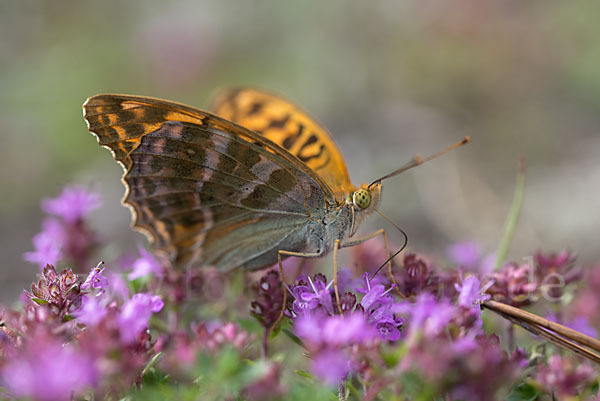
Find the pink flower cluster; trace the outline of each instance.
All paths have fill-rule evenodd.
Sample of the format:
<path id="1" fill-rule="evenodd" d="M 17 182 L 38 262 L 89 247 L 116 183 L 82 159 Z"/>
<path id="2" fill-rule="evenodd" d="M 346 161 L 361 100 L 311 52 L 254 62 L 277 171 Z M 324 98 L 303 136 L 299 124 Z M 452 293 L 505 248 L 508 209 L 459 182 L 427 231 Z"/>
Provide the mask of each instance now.
<path id="1" fill-rule="evenodd" d="M 7 341 L 0 342 L 0 355 L 9 356 L 0 362 L 0 382 L 15 396 L 51 401 L 66 400 L 74 394 L 127 387 L 139 373 L 140 369 L 147 360 L 154 344 L 147 331 L 150 316 L 163 308 L 163 303 L 159 296 L 139 292 L 121 304 L 109 296 L 109 283 L 100 267 L 94 268 L 83 284 L 69 268 L 57 273 L 52 265 L 46 265 L 39 281 L 31 286 L 31 292 L 26 293 L 22 312 L 4 310 L 2 318 L 4 325 L 3 332 Z"/>
<path id="2" fill-rule="evenodd" d="M 533 366 L 549 373 L 537 377 L 541 384 L 548 381 L 556 362 L 530 361 L 526 352 L 519 348 L 507 353 L 498 336 L 484 333 L 480 304 L 491 298 L 509 300 L 512 305 L 530 305 L 538 301 L 540 297 L 525 298 L 527 294 L 540 294 L 545 285 L 544 274 L 557 273 L 565 275 L 567 283 L 575 283 L 581 271 L 573 266 L 573 258 L 569 252 L 554 254 L 536 254 L 533 265 L 504 264 L 498 272 L 492 272 L 489 258 L 483 258 L 472 245 L 453 248 L 452 258 L 458 260 L 471 271 L 466 275 L 441 270 L 414 253 L 406 254 L 401 266 L 395 268 L 392 285 L 382 274 L 373 278 L 365 273 L 361 282 L 351 282 L 349 271 L 343 269 L 338 279 L 339 305 L 331 282 L 322 274 L 298 277 L 289 288 L 286 315 L 292 322 L 294 331 L 311 356 L 311 372 L 322 381 L 331 385 L 337 385 L 352 377 L 362 377 L 370 382 L 371 390 L 366 392 L 366 398 L 374 397 L 377 389 L 393 385 L 400 376 L 421 377 L 421 385 L 431 388 L 434 393 L 447 394 L 453 399 L 495 399 L 509 383 L 514 383 Z M 281 310 L 282 292 L 277 271 L 268 271 L 255 288 L 257 296 L 253 304 L 254 313 L 264 324 L 275 321 L 263 319 L 267 312 L 275 318 Z M 584 364 L 579 373 L 570 375 L 557 385 L 564 385 L 563 394 L 574 393 L 588 378 L 589 365 Z M 404 356 L 395 363 L 383 363 L 380 356 L 396 344 L 401 344 Z M 398 290 L 411 299 L 402 299 L 397 296 Z M 490 374 L 488 366 L 494 366 L 494 373 Z M 258 304 L 263 315 L 257 316 Z M 562 295 L 564 288 L 553 295 Z"/>
<path id="3" fill-rule="evenodd" d="M 77 271 L 83 272 L 89 265 L 90 254 L 98 244 L 97 236 L 88 226 L 84 220 L 90 212 L 100 207 L 101 203 L 99 194 L 91 192 L 81 187 L 67 187 L 58 198 L 44 199 L 42 203 L 42 209 L 52 217 L 46 217 L 42 224 L 42 231 L 34 236 L 33 241 L 35 251 L 27 252 L 24 256 L 27 261 L 38 264 L 42 270 L 47 264 L 56 265 L 58 261 L 66 259 L 75 265 Z"/>

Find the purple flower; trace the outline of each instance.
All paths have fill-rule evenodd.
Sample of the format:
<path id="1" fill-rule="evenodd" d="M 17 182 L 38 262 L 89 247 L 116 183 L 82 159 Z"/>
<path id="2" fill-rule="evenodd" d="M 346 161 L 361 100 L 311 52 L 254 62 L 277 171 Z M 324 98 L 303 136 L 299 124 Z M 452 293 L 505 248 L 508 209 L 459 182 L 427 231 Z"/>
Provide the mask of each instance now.
<path id="1" fill-rule="evenodd" d="M 528 365 L 528 359 L 527 354 L 525 350 L 521 348 L 516 348 L 512 353 L 510 356 L 510 362 L 512 363 L 520 369 L 525 369 Z"/>
<path id="2" fill-rule="evenodd" d="M 334 314 L 334 299 L 331 288 L 333 284 L 333 280 L 328 283 L 325 275 L 319 273 L 314 275 L 313 277 L 301 275 L 295 280 L 295 284 L 289 286 L 288 290 L 291 294 L 294 300 L 291 304 L 291 310 L 288 310 L 292 317 L 300 316 L 309 313 L 313 313 L 317 310 L 323 309 L 330 315 Z"/>
<path id="3" fill-rule="evenodd" d="M 97 266 L 92 270 L 84 282 L 81 286 L 81 289 L 86 289 L 90 288 L 99 289 L 101 293 L 105 291 L 108 287 L 108 282 L 107 278 L 103 276 L 104 268 L 100 268 L 100 266 L 104 262 L 99 262 Z"/>
<path id="4" fill-rule="evenodd" d="M 408 315 L 409 319 L 408 325 L 409 331 L 408 335 L 409 339 L 414 339 L 421 331 L 427 337 L 434 337 L 451 321 L 455 307 L 443 300 L 438 302 L 430 293 L 424 293 L 418 296 L 414 304 L 407 302 L 396 304 L 391 308 L 396 313 Z"/>
<path id="5" fill-rule="evenodd" d="M 46 338 L 32 338 L 23 350 L 15 357 L 9 359 L 0 372 L 1 382 L 15 397 L 29 398 L 41 401 L 67 401 L 73 399 L 74 394 L 95 386 L 98 380 L 98 373 L 93 359 L 89 356 L 82 353 L 69 345 L 63 346 L 52 339 Z"/>
<path id="6" fill-rule="evenodd" d="M 97 209 L 101 204 L 100 197 L 97 193 L 91 192 L 84 188 L 80 187 L 66 187 L 63 191 L 57 198 L 50 198 L 42 200 L 42 209 L 47 213 L 56 215 L 70 223 L 83 218 L 91 211 Z"/>
<path id="7" fill-rule="evenodd" d="M 160 296 L 143 293 L 136 294 L 122 306 L 120 314 L 117 319 L 121 341 L 126 344 L 134 342 L 137 337 L 148 325 L 149 320 L 152 313 L 157 313 L 163 308 L 164 304 Z"/>
<path id="8" fill-rule="evenodd" d="M 379 324 L 380 323 L 392 323 L 395 321 L 394 316 L 394 311 L 392 310 L 393 304 L 380 304 L 375 308 L 373 308 L 363 312 L 367 316 L 367 320 L 370 322 Z"/>
<path id="9" fill-rule="evenodd" d="M 477 264 L 481 258 L 481 251 L 479 246 L 475 242 L 471 241 L 465 241 L 467 242 L 457 243 L 449 247 L 447 251 L 449 257 L 452 262 L 456 264 L 464 267 L 468 269 L 474 268 Z"/>
<path id="10" fill-rule="evenodd" d="M 197 337 L 198 342 L 205 348 L 212 350 L 217 350 L 224 346 L 232 346 L 239 350 L 244 349 L 248 344 L 250 338 L 248 333 L 240 328 L 236 323 L 228 322 L 229 323 L 214 322 L 208 325 L 201 324 L 192 329 Z"/>
<path id="11" fill-rule="evenodd" d="M 300 316 L 296 319 L 294 328 L 297 335 L 304 340 L 316 345 L 339 346 L 345 346 L 364 343 L 373 340 L 377 334 L 373 327 L 367 323 L 364 315 L 360 313 L 354 313 L 343 316 L 339 315 L 329 316 L 322 313 Z"/>
<path id="12" fill-rule="evenodd" d="M 251 303 L 251 312 L 261 323 L 266 328 L 270 327 L 276 322 L 280 315 L 283 305 L 283 291 L 278 271 L 274 270 L 270 270 L 262 276 L 258 282 L 254 283 L 253 290 L 255 294 L 255 298 Z"/>
<path id="13" fill-rule="evenodd" d="M 65 259 L 74 264 L 76 270 L 81 271 L 87 269 L 89 255 L 98 242 L 96 235 L 88 229 L 83 218 L 86 211 L 98 207 L 99 199 L 97 194 L 87 194 L 78 189 L 67 188 L 59 198 L 42 201 L 42 207 L 46 212 L 58 215 L 60 218 L 48 218 L 43 221 L 41 232 L 34 237 L 35 252 L 29 252 L 24 255 L 26 260 L 37 263 L 42 267 L 47 263 L 54 264 L 59 260 Z"/>
<path id="14" fill-rule="evenodd" d="M 553 355 L 548 358 L 547 366 L 542 366 L 537 369 L 537 381 L 549 392 L 556 394 L 557 399 L 565 399 L 577 395 L 580 389 L 594 381 L 594 369 L 585 363 L 576 362 L 571 359 L 557 355 Z"/>
<path id="15" fill-rule="evenodd" d="M 398 330 L 399 325 L 395 323 L 381 323 L 377 325 L 377 329 L 381 338 L 388 341 L 397 341 L 400 337 L 401 333 L 399 329 Z"/>
<path id="16" fill-rule="evenodd" d="M 539 252 L 534 255 L 536 273 L 540 282 L 542 293 L 557 301 L 561 297 L 564 291 L 564 285 L 574 282 L 581 279 L 583 274 L 583 268 L 574 265 L 576 258 L 574 254 L 568 250 L 564 250 L 557 253 L 548 253 L 544 254 Z"/>
<path id="17" fill-rule="evenodd" d="M 124 300 L 130 298 L 130 290 L 128 285 L 128 281 L 120 274 L 114 273 L 109 273 L 109 277 L 107 281 L 108 281 L 110 294 L 114 297 L 118 297 Z"/>
<path id="18" fill-rule="evenodd" d="M 351 358 L 347 352 L 349 348 L 355 345 L 368 344 L 378 337 L 378 333 L 371 324 L 366 321 L 364 314 L 355 312 L 344 316 L 340 315 L 329 316 L 322 309 L 321 312 L 299 316 L 295 321 L 294 329 L 296 333 L 306 344 L 311 353 L 313 361 L 312 370 L 317 377 L 329 384 L 336 384 L 346 376 L 350 370 Z"/>
<path id="19" fill-rule="evenodd" d="M 347 314 L 352 312 L 354 307 L 356 304 L 356 296 L 354 293 L 350 292 L 345 292 L 344 294 L 340 296 L 340 308 L 343 314 Z"/>
<path id="20" fill-rule="evenodd" d="M 320 313 L 322 314 L 306 315 L 300 315 L 294 322 L 294 330 L 299 337 L 308 342 L 314 344 L 319 344 L 325 340 L 322 336 L 322 320 L 326 319 L 327 315 Z"/>
<path id="21" fill-rule="evenodd" d="M 33 241 L 35 251 L 25 253 L 24 256 L 25 260 L 39 265 L 40 269 L 43 269 L 47 264 L 54 265 L 63 257 L 62 249 L 56 238 L 46 231 L 42 231 L 34 236 Z"/>
<path id="22" fill-rule="evenodd" d="M 486 256 L 482 255 L 481 249 L 478 244 L 472 241 L 466 241 L 461 243 L 457 243 L 451 246 L 447 249 L 447 253 L 450 260 L 457 265 L 471 272 L 478 272 L 482 274 L 488 274 L 493 271 L 495 262 L 495 254 L 491 253 Z"/>
<path id="23" fill-rule="evenodd" d="M 403 260 L 403 267 L 395 271 L 394 274 L 400 290 L 405 296 L 410 296 L 418 294 L 424 291 L 436 291 L 437 283 L 442 276 L 436 275 L 430 264 L 421 257 L 413 253 L 407 253 Z"/>
<path id="24" fill-rule="evenodd" d="M 556 253 L 546 253 L 538 252 L 534 255 L 534 259 L 539 270 L 540 270 L 544 273 L 555 271 L 562 272 L 569 269 L 574 263 L 576 259 L 575 255 L 569 250 L 563 250 Z"/>
<path id="25" fill-rule="evenodd" d="M 421 385 L 428 389 L 435 389 L 435 393 L 448 399 L 457 400 L 484 400 L 497 399 L 496 395 L 500 389 L 512 383 L 522 372 L 523 353 L 519 352 L 510 357 L 500 346 L 497 336 L 474 335 L 470 332 L 463 333 L 451 331 L 447 334 L 439 336 L 434 339 L 421 336 L 415 341 L 407 343 L 408 347 L 400 363 L 401 371 L 416 373 L 422 381 Z M 429 393 L 424 399 L 438 398 Z M 492 366 L 495 374 L 489 375 L 490 367 Z"/>
<path id="26" fill-rule="evenodd" d="M 538 279 L 532 266 L 528 264 L 520 266 L 514 263 L 510 263 L 503 266 L 501 270 L 492 274 L 493 283 L 488 292 L 494 300 L 510 304 L 510 305 L 520 307 L 531 304 L 535 298 L 534 295 L 540 284 Z"/>
<path id="27" fill-rule="evenodd" d="M 368 273 L 363 274 L 365 281 L 366 289 L 366 293 L 361 300 L 360 304 L 367 318 L 368 322 L 375 325 L 382 339 L 389 341 L 395 341 L 399 339 L 400 335 L 400 328 L 402 321 L 395 316 L 392 307 L 394 300 L 389 294 L 394 287 L 393 285 L 385 291 L 385 287 L 381 284 L 371 284 Z"/>
<path id="28" fill-rule="evenodd" d="M 213 354 L 220 351 L 225 347 L 229 348 L 232 347 L 242 353 L 254 339 L 249 333 L 240 328 L 236 323 L 215 322 L 208 324 L 202 322 L 198 324 L 192 324 L 189 330 L 176 330 L 166 335 L 159 337 L 154 348 L 154 352 L 163 352 L 163 357 L 161 360 L 162 367 L 169 373 L 181 374 L 188 370 L 194 363 L 198 354 Z"/>
<path id="29" fill-rule="evenodd" d="M 128 279 L 131 281 L 149 274 L 153 274 L 158 277 L 162 276 L 163 272 L 163 267 L 161 263 L 149 252 L 140 245 L 138 245 L 138 249 L 141 256 L 133 262 L 133 271 L 128 275 Z"/>
<path id="30" fill-rule="evenodd" d="M 327 349 L 322 352 L 315 356 L 314 356 L 312 364 L 312 372 L 321 380 L 330 385 L 336 385 L 347 376 L 350 370 L 350 361 L 347 355 L 342 350 L 336 349 Z"/>
<path id="31" fill-rule="evenodd" d="M 573 318 L 568 322 L 567 322 L 566 326 L 572 329 L 580 332 L 590 337 L 597 338 L 597 330 L 592 326 L 590 324 L 587 317 L 583 316 L 577 316 Z"/>
<path id="32" fill-rule="evenodd" d="M 469 276 L 462 282 L 462 286 L 455 282 L 455 289 L 459 292 L 458 303 L 461 306 L 470 308 L 491 298 L 490 295 L 484 293 L 494 284 L 492 280 L 482 287 L 479 279 L 474 276 Z"/>
<path id="33" fill-rule="evenodd" d="M 76 275 L 69 269 L 65 269 L 58 274 L 53 266 L 47 265 L 43 270 L 40 278 L 37 283 L 33 283 L 30 288 L 31 292 L 26 294 L 29 298 L 36 301 L 35 303 L 42 301 L 48 306 L 53 313 L 63 318 L 67 317 L 70 313 L 80 308 L 82 296 L 80 288 L 80 284 Z"/>
<path id="34" fill-rule="evenodd" d="M 355 313 L 345 316 L 336 315 L 328 317 L 325 321 L 322 327 L 322 336 L 325 342 L 330 345 L 342 346 L 362 343 L 370 341 L 375 338 L 375 333 L 373 329 L 367 322 L 363 314 L 358 313 Z"/>
<path id="35" fill-rule="evenodd" d="M 307 277 L 313 292 L 312 293 L 308 291 L 300 294 L 301 301 L 310 303 L 316 301 L 325 308 L 326 311 L 330 314 L 334 314 L 333 307 L 332 297 L 329 291 L 333 283 L 333 280 L 326 284 L 325 285 L 326 279 L 322 275 L 323 279 L 316 279 L 321 277 L 317 275 L 315 281 L 311 280 L 310 276 Z"/>
<path id="36" fill-rule="evenodd" d="M 103 298 L 96 296 L 83 296 L 81 309 L 78 310 L 72 313 L 80 322 L 88 326 L 95 326 L 106 316 L 107 312 L 106 306 L 103 303 Z"/>
<path id="37" fill-rule="evenodd" d="M 451 351 L 455 354 L 462 355 L 466 355 L 476 350 L 479 346 L 477 340 L 471 334 L 466 336 L 460 337 L 451 342 L 448 346 Z"/>
<path id="38" fill-rule="evenodd" d="M 567 327 L 580 332 L 588 336 L 595 338 L 597 337 L 597 332 L 595 328 L 591 325 L 586 316 L 576 316 L 564 322 L 559 321 L 557 314 L 551 313 L 545 317 L 549 320 L 561 324 L 565 325 Z"/>
<path id="39" fill-rule="evenodd" d="M 355 291 L 362 294 L 366 294 L 370 291 L 372 286 L 379 285 L 385 285 L 387 282 L 385 278 L 382 274 L 376 276 L 371 278 L 368 272 L 364 272 L 361 279 L 357 279 L 358 283 L 355 283 L 354 288 Z"/>
<path id="40" fill-rule="evenodd" d="M 366 309 L 370 308 L 372 305 L 381 303 L 380 298 L 386 299 L 382 296 L 387 293 L 383 284 L 378 284 L 373 286 L 369 286 L 367 293 L 365 294 L 360 302 L 361 306 Z M 368 278 L 367 281 L 368 284 Z"/>
<path id="41" fill-rule="evenodd" d="M 365 280 L 367 290 L 360 303 L 361 306 L 366 310 L 367 310 L 373 306 L 377 306 L 382 304 L 386 304 L 391 302 L 394 300 L 387 294 L 394 288 L 393 284 L 387 291 L 383 284 L 377 284 L 371 285 L 369 278 L 369 274 L 365 273 L 363 276 Z"/>
<path id="42" fill-rule="evenodd" d="M 297 285 L 293 287 L 292 294 L 294 298 L 294 301 L 292 305 L 293 312 L 297 315 L 303 315 L 308 313 L 314 309 L 319 305 L 319 301 L 318 297 L 311 297 L 310 288 L 307 286 Z"/>

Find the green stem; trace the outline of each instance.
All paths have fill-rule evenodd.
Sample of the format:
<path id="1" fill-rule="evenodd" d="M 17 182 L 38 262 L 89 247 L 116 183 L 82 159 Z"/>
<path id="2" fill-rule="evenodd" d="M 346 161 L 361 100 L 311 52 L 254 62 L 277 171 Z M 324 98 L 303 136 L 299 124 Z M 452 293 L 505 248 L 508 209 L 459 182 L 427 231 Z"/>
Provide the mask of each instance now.
<path id="1" fill-rule="evenodd" d="M 519 162 L 519 169 L 517 173 L 514 196 L 512 204 L 506 219 L 502 239 L 498 248 L 495 266 L 495 270 L 498 270 L 506 259 L 508 252 L 520 215 L 524 196 L 525 184 L 525 160 L 523 156 L 521 156 Z"/>
<path id="2" fill-rule="evenodd" d="M 163 354 L 162 352 L 159 352 L 153 356 L 147 363 L 145 367 L 143 369 L 140 376 L 142 377 L 152 368 L 156 365 L 160 358 L 162 358 Z"/>

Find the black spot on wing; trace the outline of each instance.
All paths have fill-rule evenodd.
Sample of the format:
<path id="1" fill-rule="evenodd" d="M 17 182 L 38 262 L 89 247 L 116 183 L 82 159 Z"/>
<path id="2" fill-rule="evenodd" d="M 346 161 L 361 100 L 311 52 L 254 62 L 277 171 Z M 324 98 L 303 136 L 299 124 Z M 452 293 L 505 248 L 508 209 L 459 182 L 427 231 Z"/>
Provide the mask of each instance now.
<path id="1" fill-rule="evenodd" d="M 320 145 L 319 151 L 316 153 L 311 155 L 305 156 L 304 156 L 301 154 L 298 155 L 298 158 L 302 161 L 306 163 L 307 162 L 310 160 L 315 159 L 321 157 L 321 156 L 325 150 L 325 149 L 324 145 Z"/>
<path id="2" fill-rule="evenodd" d="M 277 188 L 278 191 L 285 192 L 291 190 L 295 184 L 294 180 L 290 178 L 289 172 L 283 169 L 276 169 L 270 175 L 268 181 L 264 184 L 257 185 L 251 193 L 239 202 L 244 206 L 259 209 L 268 209 L 274 200 L 270 195 L 272 194 L 271 188 Z"/>
<path id="3" fill-rule="evenodd" d="M 263 110 L 264 103 L 258 102 L 253 102 L 249 110 L 247 112 L 247 116 L 251 116 L 261 112 L 262 108 Z"/>
<path id="4" fill-rule="evenodd" d="M 285 138 L 282 144 L 283 147 L 288 150 L 294 145 L 302 134 L 304 130 L 304 125 L 300 124 L 298 126 L 298 130 L 296 133 Z"/>
<path id="5" fill-rule="evenodd" d="M 290 114 L 286 114 L 283 118 L 279 119 L 275 119 L 270 121 L 269 124 L 267 128 L 284 128 L 285 126 L 288 122 L 290 118 Z"/>
<path id="6" fill-rule="evenodd" d="M 304 155 L 304 153 L 308 147 L 312 145 L 318 141 L 317 135 L 312 134 L 306 141 L 299 150 L 297 157 L 302 161 L 306 163 L 309 160 L 321 157 L 321 156 L 325 150 L 325 147 L 322 143 L 319 147 L 319 151 L 316 153 L 308 155 Z"/>

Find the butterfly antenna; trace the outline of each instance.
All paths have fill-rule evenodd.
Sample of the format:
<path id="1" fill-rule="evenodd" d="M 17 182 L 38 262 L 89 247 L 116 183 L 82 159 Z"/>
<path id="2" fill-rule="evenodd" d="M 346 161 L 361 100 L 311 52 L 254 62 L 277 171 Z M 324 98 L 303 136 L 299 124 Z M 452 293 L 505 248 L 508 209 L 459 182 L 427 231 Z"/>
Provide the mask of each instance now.
<path id="1" fill-rule="evenodd" d="M 374 210 L 379 214 L 385 219 L 395 228 L 402 234 L 404 238 L 404 242 L 400 249 L 394 253 L 376 270 L 371 279 L 375 277 L 382 268 L 392 260 L 401 252 L 406 248 L 408 241 L 408 237 L 406 233 L 395 223 L 379 210 L 376 207 Z"/>
<path id="2" fill-rule="evenodd" d="M 469 142 L 471 137 L 465 136 L 462 140 L 441 151 L 438 152 L 426 158 L 422 158 L 421 156 L 416 156 L 409 162 L 402 167 L 384 176 L 373 181 L 369 186 L 369 188 L 379 182 L 397 175 L 412 168 L 434 159 L 448 152 Z"/>

